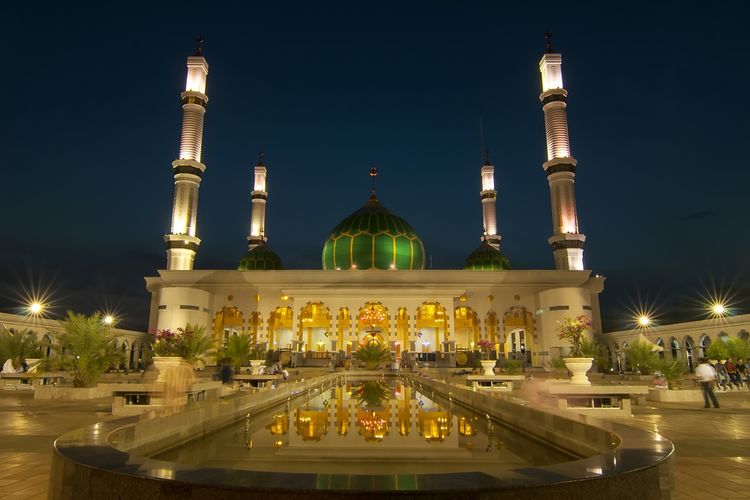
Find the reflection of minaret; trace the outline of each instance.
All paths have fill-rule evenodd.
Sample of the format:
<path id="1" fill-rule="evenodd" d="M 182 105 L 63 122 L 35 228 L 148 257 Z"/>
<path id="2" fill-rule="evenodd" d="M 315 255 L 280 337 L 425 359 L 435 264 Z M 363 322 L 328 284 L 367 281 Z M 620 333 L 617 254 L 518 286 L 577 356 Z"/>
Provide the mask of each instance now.
<path id="1" fill-rule="evenodd" d="M 183 119 L 181 135 L 179 158 L 172 163 L 175 185 L 171 231 L 164 239 L 167 252 L 167 270 L 192 270 L 196 252 L 201 240 L 196 235 L 198 192 L 202 176 L 206 167 L 201 161 L 202 140 L 204 115 L 208 99 L 205 92 L 208 64 L 202 53 L 203 41 L 199 36 L 195 55 L 187 58 L 187 79 L 185 91 L 181 95 L 183 107 Z"/>
<path id="2" fill-rule="evenodd" d="M 499 250 L 501 237 L 498 233 L 497 225 L 496 206 L 497 193 L 494 182 L 494 166 L 490 165 L 488 152 L 485 148 L 483 164 L 481 168 L 481 173 L 482 189 L 480 193 L 482 202 L 483 211 L 484 233 L 481 239 L 486 239 L 487 243 L 497 250 Z"/>
<path id="3" fill-rule="evenodd" d="M 260 151 L 258 163 L 254 169 L 254 186 L 251 195 L 252 208 L 251 217 L 250 232 L 247 238 L 248 242 L 248 249 L 251 250 L 268 240 L 265 234 L 265 209 L 268 197 L 266 189 L 266 179 L 267 171 L 263 161 L 263 152 Z"/>
<path id="4" fill-rule="evenodd" d="M 542 103 L 545 123 L 548 161 L 542 164 L 547 175 L 551 193 L 552 221 L 554 234 L 548 239 L 554 255 L 556 269 L 580 270 L 584 268 L 583 260 L 584 234 L 579 233 L 574 188 L 576 162 L 570 151 L 566 110 L 567 91 L 563 87 L 561 54 L 553 52 L 551 44 L 551 34 L 546 32 L 546 50 L 540 61 L 539 66 L 542 78 L 542 92 L 540 99 Z"/>

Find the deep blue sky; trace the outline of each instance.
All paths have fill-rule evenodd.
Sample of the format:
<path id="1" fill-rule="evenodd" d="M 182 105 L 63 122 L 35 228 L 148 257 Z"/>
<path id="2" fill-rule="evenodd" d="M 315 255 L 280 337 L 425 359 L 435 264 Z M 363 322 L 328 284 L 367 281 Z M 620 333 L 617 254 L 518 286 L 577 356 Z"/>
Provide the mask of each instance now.
<path id="1" fill-rule="evenodd" d="M 266 226 L 269 242 L 289 268 L 319 268 L 322 243 L 338 221 L 364 203 L 369 193 L 368 167 L 374 162 L 379 166 L 378 191 L 381 201 L 417 229 L 436 268 L 460 268 L 481 235 L 479 120 L 481 116 L 499 188 L 498 215 L 503 247 L 515 268 L 552 268 L 549 190 L 541 165 L 546 157 L 538 65 L 548 27 L 563 58 L 572 151 L 579 163 L 576 185 L 580 226 L 586 236 L 586 266 L 609 277 L 602 300 L 607 324 L 615 329 L 640 300 L 668 318 L 700 318 L 695 300 L 712 287 L 745 297 L 750 286 L 748 215 L 748 126 L 745 90 L 750 78 L 746 21 L 750 12 L 743 2 L 647 2 L 567 4 L 536 2 L 512 9 L 499 2 L 430 2 L 264 3 L 137 4 L 15 5 L 7 14 L 3 85 L 6 116 L 2 126 L 4 159 L 0 277 L 4 286 L 0 309 L 10 311 L 24 287 L 50 289 L 58 311 L 118 308 L 127 326 L 144 326 L 148 300 L 141 279 L 165 265 L 162 237 L 169 229 L 173 188 L 170 163 L 177 156 L 186 57 L 193 52 L 195 34 L 203 33 L 210 68 L 203 154 L 207 170 L 200 192 L 198 235 L 202 240 L 197 268 L 232 268 L 244 252 L 250 209 L 251 172 L 259 150 L 265 150 L 270 196 Z"/>

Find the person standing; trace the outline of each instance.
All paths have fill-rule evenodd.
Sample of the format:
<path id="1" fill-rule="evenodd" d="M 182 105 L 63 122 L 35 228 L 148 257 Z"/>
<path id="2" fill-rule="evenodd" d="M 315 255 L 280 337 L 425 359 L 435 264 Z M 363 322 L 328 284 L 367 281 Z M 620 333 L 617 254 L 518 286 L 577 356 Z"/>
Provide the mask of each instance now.
<path id="1" fill-rule="evenodd" d="M 705 358 L 701 358 L 700 363 L 695 369 L 695 373 L 701 385 L 704 399 L 704 408 L 710 408 L 709 399 L 715 408 L 719 408 L 719 404 L 713 389 L 713 384 L 716 379 L 716 371 L 711 364 L 709 364 Z"/>

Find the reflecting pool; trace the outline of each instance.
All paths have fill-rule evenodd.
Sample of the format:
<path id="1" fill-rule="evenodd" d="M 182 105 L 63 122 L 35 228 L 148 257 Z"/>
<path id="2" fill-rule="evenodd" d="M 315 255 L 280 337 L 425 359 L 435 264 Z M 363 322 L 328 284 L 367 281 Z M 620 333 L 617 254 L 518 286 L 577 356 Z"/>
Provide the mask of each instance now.
<path id="1" fill-rule="evenodd" d="M 550 464 L 570 460 L 569 456 L 523 436 L 482 414 L 476 414 L 441 397 L 420 392 L 419 387 L 400 379 L 348 380 L 342 378 L 306 393 L 266 412 L 250 415 L 244 420 L 200 440 L 157 455 L 158 459 L 201 466 L 276 472 L 299 472 L 321 474 L 421 474 L 476 471 L 492 475 L 511 468 Z"/>

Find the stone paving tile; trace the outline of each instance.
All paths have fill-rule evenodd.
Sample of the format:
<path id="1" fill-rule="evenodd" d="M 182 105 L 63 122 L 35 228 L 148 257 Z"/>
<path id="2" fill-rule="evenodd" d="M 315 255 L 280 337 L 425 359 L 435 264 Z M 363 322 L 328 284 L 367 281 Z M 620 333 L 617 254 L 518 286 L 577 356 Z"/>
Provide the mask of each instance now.
<path id="1" fill-rule="evenodd" d="M 663 404 L 648 402 L 634 408 L 634 418 L 625 422 L 633 425 L 660 433 L 675 443 L 676 453 L 674 460 L 675 484 L 673 500 L 699 500 L 744 499 L 750 497 L 750 391 L 736 391 L 718 394 L 722 408 L 705 410 L 700 404 Z M 35 401 L 31 393 L 0 393 L 0 500 L 45 500 L 54 439 L 64 432 L 99 421 L 112 419 L 109 410 L 111 401 L 107 399 L 88 401 Z"/>

